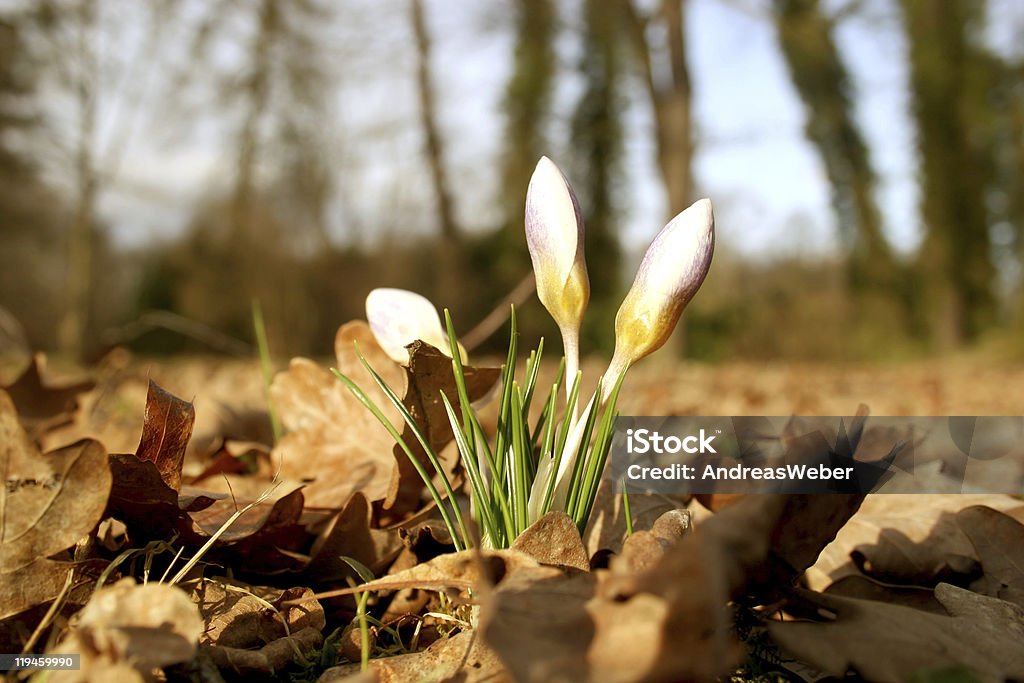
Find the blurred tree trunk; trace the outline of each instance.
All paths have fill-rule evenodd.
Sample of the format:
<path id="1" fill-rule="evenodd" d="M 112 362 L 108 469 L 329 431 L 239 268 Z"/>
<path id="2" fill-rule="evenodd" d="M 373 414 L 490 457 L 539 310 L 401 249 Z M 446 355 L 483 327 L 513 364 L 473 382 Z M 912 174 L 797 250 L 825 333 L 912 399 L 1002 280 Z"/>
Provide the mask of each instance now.
<path id="1" fill-rule="evenodd" d="M 516 233 L 515 243 L 522 243 L 521 253 L 526 254 L 525 243 L 520 233 L 523 225 L 525 195 L 529 180 L 540 156 L 549 153 L 543 129 L 548 114 L 556 67 L 554 44 L 557 15 L 551 0 L 517 0 L 518 20 L 513 71 L 506 89 L 504 100 L 506 119 L 505 147 L 502 174 L 503 201 L 508 222 Z"/>
<path id="2" fill-rule="evenodd" d="M 442 135 L 438 125 L 431 66 L 431 40 L 426 24 L 421 0 L 410 0 L 411 20 L 416 43 L 417 67 L 417 86 L 419 101 L 420 123 L 425 140 L 425 152 L 432 182 L 440 234 L 436 264 L 438 276 L 436 296 L 440 305 L 448 307 L 453 306 L 459 291 L 461 254 L 460 232 L 454 213 L 453 204 L 446 175 Z"/>
<path id="3" fill-rule="evenodd" d="M 533 276 L 524 231 L 524 209 L 528 184 L 536 164 L 542 155 L 557 157 L 548 147 L 545 129 L 550 113 L 550 104 L 557 67 L 557 59 L 554 47 L 558 16 L 552 0 L 516 0 L 513 64 L 502 102 L 505 119 L 499 178 L 501 221 L 495 232 L 474 243 L 470 260 L 477 282 L 486 283 L 475 289 L 475 308 L 479 315 L 490 310 L 512 292 L 517 292 L 523 300 L 532 291 Z M 542 335 L 551 335 L 556 328 L 541 315 L 519 317 L 519 329 L 523 338 L 533 340 Z M 508 305 L 502 305 L 507 314 Z"/>
<path id="4" fill-rule="evenodd" d="M 582 348 L 594 350 L 608 347 L 613 341 L 609 335 L 622 291 L 620 279 L 621 247 L 615 229 L 618 222 L 618 204 L 615 191 L 622 149 L 622 129 L 621 124 L 622 96 L 621 92 L 623 36 L 619 19 L 605 0 L 585 0 L 583 7 L 583 51 L 580 67 L 584 82 L 584 92 L 577 105 L 572 122 L 573 159 L 577 162 L 574 187 L 579 197 L 586 225 L 585 244 L 591 284 L 591 301 L 582 331 Z"/>
<path id="5" fill-rule="evenodd" d="M 95 36 L 95 0 L 83 0 L 77 7 L 77 27 L 79 70 L 75 87 L 75 95 L 78 112 L 77 148 L 75 154 L 75 170 L 76 196 L 68 239 L 67 301 L 58 332 L 60 350 L 76 359 L 84 358 L 87 340 L 86 336 L 90 318 L 93 280 L 92 274 L 95 240 L 95 205 L 98 179 L 95 166 L 96 148 L 96 85 L 97 73 Z"/>
<path id="6" fill-rule="evenodd" d="M 818 151 L 831 185 L 832 205 L 848 255 L 848 282 L 855 299 L 862 290 L 885 291 L 893 286 L 896 267 L 890 248 L 883 233 L 881 216 L 875 198 L 875 176 L 871 167 L 868 150 L 854 116 L 850 90 L 850 78 L 835 43 L 833 21 L 824 12 L 819 0 L 774 0 L 774 19 L 782 52 L 791 78 L 807 112 L 805 130 L 807 137 Z"/>
<path id="7" fill-rule="evenodd" d="M 246 103 L 243 123 L 239 132 L 235 181 L 231 202 L 231 241 L 238 245 L 245 245 L 251 237 L 252 215 L 256 169 L 260 161 L 260 126 L 269 105 L 270 55 L 275 35 L 280 29 L 280 20 L 278 0 L 261 0 L 258 9 L 257 29 L 253 36 L 250 51 L 251 66 L 244 83 L 242 93 Z"/>
<path id="8" fill-rule="evenodd" d="M 669 218 L 686 208 L 693 200 L 694 185 L 692 167 L 694 148 L 692 128 L 692 88 L 687 59 L 685 0 L 662 0 L 655 14 L 649 17 L 643 16 L 630 0 L 622 0 L 629 36 L 640 61 L 643 78 L 652 104 L 656 129 L 656 149 L 658 166 L 664 182 L 667 195 Z M 665 74 L 660 76 L 658 62 L 663 62 Z M 653 44 L 648 39 L 653 35 L 661 38 Z"/>
<path id="9" fill-rule="evenodd" d="M 654 114 L 657 162 L 667 196 L 667 220 L 687 208 L 694 199 L 693 157 L 694 151 L 692 116 L 692 87 L 687 58 L 686 25 L 686 0 L 662 0 L 655 13 L 648 17 L 642 14 L 631 0 L 620 0 L 629 37 L 640 63 L 643 77 Z M 685 316 L 679 322 L 671 344 L 681 353 L 685 352 Z"/>
<path id="10" fill-rule="evenodd" d="M 946 349 L 974 338 L 995 319 L 995 302 L 993 294 L 994 267 L 991 259 L 986 198 L 987 159 L 972 115 L 988 107 L 978 107 L 969 100 L 985 93 L 972 83 L 978 54 L 971 41 L 985 16 L 985 3 L 980 0 L 900 0 L 909 49 L 913 109 L 918 132 L 923 219 L 926 231 L 919 257 L 919 268 L 926 289 L 925 302 L 934 340 Z"/>

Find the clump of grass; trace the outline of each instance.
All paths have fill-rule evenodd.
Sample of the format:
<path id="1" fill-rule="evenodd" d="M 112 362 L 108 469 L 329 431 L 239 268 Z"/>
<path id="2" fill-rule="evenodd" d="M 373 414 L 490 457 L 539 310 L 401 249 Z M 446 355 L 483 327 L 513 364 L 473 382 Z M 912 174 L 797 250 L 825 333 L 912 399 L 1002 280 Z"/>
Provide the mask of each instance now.
<path id="1" fill-rule="evenodd" d="M 621 376 L 602 405 L 594 406 L 602 392 L 600 385 L 582 415 L 576 418 L 580 389 L 580 372 L 573 379 L 564 410 L 558 410 L 558 395 L 565 380 L 565 359 L 561 363 L 557 378 L 546 394 L 538 418 L 530 423 L 531 408 L 538 395 L 538 377 L 544 349 L 543 341 L 528 356 L 523 377 L 517 378 L 518 335 L 514 310 L 511 317 L 511 333 L 506 360 L 501 371 L 498 425 L 492 444 L 469 400 L 465 375 L 450 314 L 444 312 L 457 396 L 441 395 L 470 485 L 470 516 L 481 530 L 481 542 L 485 547 L 504 548 L 511 544 L 527 527 L 550 510 L 564 510 L 583 531 L 590 514 L 610 447 L 615 408 Z M 399 412 L 441 483 L 440 491 L 401 433 L 390 423 L 381 410 L 351 379 L 336 369 L 331 370 L 380 421 L 419 472 L 459 550 L 474 546 L 466 519 L 453 488 L 423 430 L 395 392 L 370 365 L 357 349 L 358 358 L 390 403 Z"/>

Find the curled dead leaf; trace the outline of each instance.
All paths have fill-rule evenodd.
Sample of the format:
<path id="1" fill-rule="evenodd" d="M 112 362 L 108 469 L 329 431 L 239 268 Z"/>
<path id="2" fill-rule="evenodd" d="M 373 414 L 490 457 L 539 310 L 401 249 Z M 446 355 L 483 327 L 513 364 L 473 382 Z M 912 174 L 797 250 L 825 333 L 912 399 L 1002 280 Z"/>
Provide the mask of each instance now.
<path id="1" fill-rule="evenodd" d="M 141 460 L 154 463 L 162 478 L 171 489 L 177 491 L 181 488 L 182 468 L 187 447 L 191 437 L 195 419 L 195 411 L 192 404 L 177 397 L 163 389 L 150 379 L 147 396 L 142 435 L 135 455 Z"/>

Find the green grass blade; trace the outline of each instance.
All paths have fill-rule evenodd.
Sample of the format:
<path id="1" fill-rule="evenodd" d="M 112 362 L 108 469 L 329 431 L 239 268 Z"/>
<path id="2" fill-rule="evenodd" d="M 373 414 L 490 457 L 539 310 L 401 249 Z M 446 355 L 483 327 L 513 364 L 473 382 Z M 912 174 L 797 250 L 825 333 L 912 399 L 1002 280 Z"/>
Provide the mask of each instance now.
<path id="1" fill-rule="evenodd" d="M 590 448 L 592 435 L 599 411 L 599 407 L 596 403 L 596 397 L 600 396 L 601 390 L 601 381 L 597 387 L 588 412 L 584 430 L 576 451 L 576 456 L 573 463 L 573 468 L 569 480 L 569 489 L 566 507 L 566 511 L 570 516 L 575 518 L 582 490 L 582 480 L 585 469 L 586 461 Z"/>
<path id="2" fill-rule="evenodd" d="M 429 441 L 416 422 L 414 418 L 393 390 L 368 363 L 356 344 L 355 346 L 358 359 L 377 385 L 400 414 L 408 427 L 413 433 L 429 461 L 435 470 L 449 499 L 466 547 L 471 545 L 471 536 L 463 518 L 460 507 L 455 497 L 455 493 L 440 463 L 438 456 L 430 446 Z"/>
<path id="3" fill-rule="evenodd" d="M 499 536 L 497 526 L 494 519 L 494 505 L 481 476 L 475 457 L 468 444 L 466 436 L 459 425 L 454 409 L 446 395 L 442 391 L 441 396 L 459 451 L 463 458 L 463 462 L 469 476 L 474 499 L 481 516 L 481 523 L 492 540 Z"/>
<path id="4" fill-rule="evenodd" d="M 589 458 L 587 471 L 584 477 L 584 486 L 578 509 L 579 513 L 577 523 L 583 534 L 591 512 L 611 445 L 615 418 L 617 414 L 616 408 L 618 396 L 624 377 L 624 373 L 618 379 L 606 404 L 602 421 Z"/>
<path id="5" fill-rule="evenodd" d="M 277 443 L 283 437 L 283 428 L 270 394 L 270 388 L 273 377 L 272 363 L 264 318 L 261 305 L 257 299 L 252 299 L 252 313 L 254 329 L 264 383 L 264 396 L 268 411 L 274 442 Z"/>
<path id="6" fill-rule="evenodd" d="M 420 476 L 431 495 L 456 546 L 457 550 L 465 550 L 456 525 L 451 518 L 448 510 L 444 504 L 444 500 L 434 485 L 430 476 L 401 435 L 382 412 L 378 406 L 349 378 L 333 367 L 332 373 L 347 386 L 349 390 L 374 416 L 389 433 L 406 455 Z M 452 498 L 452 504 L 457 510 L 457 502 Z"/>

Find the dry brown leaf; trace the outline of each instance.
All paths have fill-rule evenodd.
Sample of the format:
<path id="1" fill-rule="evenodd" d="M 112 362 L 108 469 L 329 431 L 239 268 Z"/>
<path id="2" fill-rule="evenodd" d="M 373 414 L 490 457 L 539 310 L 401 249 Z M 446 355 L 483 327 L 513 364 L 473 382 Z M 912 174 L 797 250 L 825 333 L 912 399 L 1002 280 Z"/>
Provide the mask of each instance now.
<path id="1" fill-rule="evenodd" d="M 566 513 L 559 511 L 551 511 L 543 516 L 516 538 L 511 547 L 532 557 L 543 564 L 564 568 L 571 568 L 583 571 L 590 571 L 589 558 L 576 525 Z"/>
<path id="2" fill-rule="evenodd" d="M 200 639 L 200 644 L 242 649 L 258 648 L 306 628 L 320 632 L 326 624 L 323 608 L 313 597 L 309 588 L 293 588 L 285 590 L 267 587 L 243 585 L 225 580 L 201 579 L 194 588 L 191 597 L 198 607 L 206 627 Z"/>
<path id="3" fill-rule="evenodd" d="M 864 679 L 882 683 L 908 681 L 915 672 L 952 666 L 967 666 L 987 682 L 1024 678 L 1024 608 L 942 583 L 935 588 L 935 596 L 947 611 L 948 615 L 938 615 L 898 605 L 800 591 L 799 595 L 813 606 L 835 614 L 835 620 L 827 622 L 771 622 L 768 628 L 773 638 L 789 653 L 831 675 L 842 676 L 851 670 Z"/>
<path id="4" fill-rule="evenodd" d="M 274 448 L 273 457 L 281 462 L 281 473 L 286 479 L 309 482 L 304 490 L 308 506 L 341 509 L 356 490 L 372 501 L 383 499 L 387 493 L 395 463 L 392 453 L 393 439 L 372 415 L 331 372 L 307 359 L 292 359 L 288 370 L 275 376 L 270 391 L 271 397 L 288 432 Z M 375 402 L 394 425 L 401 425 L 400 416 L 390 405 L 356 357 L 353 344 L 358 343 L 360 350 L 371 366 L 401 395 L 404 385 L 403 370 L 380 349 L 365 321 L 353 321 L 342 326 L 337 333 L 335 344 L 338 369 L 358 384 Z"/>
<path id="5" fill-rule="evenodd" d="M 371 509 L 368 501 L 360 492 L 350 498 L 344 509 L 332 515 L 324 529 L 319 533 L 310 551 L 311 559 L 304 572 L 320 581 L 332 581 L 353 575 L 353 570 L 342 557 L 353 558 L 368 568 L 376 575 L 384 571 L 402 549 L 402 543 L 397 530 L 371 528 Z"/>
<path id="6" fill-rule="evenodd" d="M 625 540 L 621 554 L 613 558 L 610 568 L 616 573 L 633 573 L 649 569 L 662 559 L 667 550 L 691 530 L 691 520 L 689 510 L 670 510 L 659 517 L 649 531 L 645 530 L 636 531 Z"/>
<path id="7" fill-rule="evenodd" d="M 863 496 L 855 494 L 834 494 L 830 495 L 767 495 L 747 496 L 710 517 L 679 543 L 655 569 L 669 582 L 674 561 L 688 562 L 685 556 L 691 546 L 705 546 L 714 550 L 728 597 L 755 596 L 766 602 L 775 599 L 797 580 L 807 567 L 814 563 L 822 549 L 828 545 L 861 504 Z"/>
<path id="8" fill-rule="evenodd" d="M 152 680 L 152 670 L 193 659 L 203 624 L 197 608 L 182 590 L 165 584 L 136 585 L 130 578 L 98 590 L 79 614 L 77 625 L 53 654 L 81 653 L 81 670 L 54 672 L 49 679 L 58 682 L 109 680 Z"/>
<path id="9" fill-rule="evenodd" d="M 304 504 L 303 489 L 296 489 L 284 495 L 258 504 L 238 517 L 218 539 L 223 543 L 230 543 L 239 541 L 261 533 L 266 534 L 276 529 L 296 526 L 301 516 Z M 248 501 L 236 501 L 225 498 L 202 510 L 191 514 L 196 539 L 212 536 L 237 510 L 247 506 Z"/>
<path id="10" fill-rule="evenodd" d="M 189 528 L 192 522 L 187 513 L 204 509 L 225 496 L 212 492 L 205 492 L 198 495 L 196 491 L 184 496 L 167 484 L 157 466 L 152 462 L 141 460 L 134 454 L 110 454 L 108 462 L 113 482 L 106 514 L 121 520 L 137 536 L 149 538 L 164 538 L 175 531 Z"/>
<path id="11" fill-rule="evenodd" d="M 0 620 L 24 611 L 55 598 L 61 592 L 69 573 L 75 565 L 69 562 L 61 562 L 45 559 L 39 559 L 27 565 L 9 572 L 0 573 Z"/>
<path id="12" fill-rule="evenodd" d="M 406 370 L 406 390 L 402 400 L 434 451 L 439 454 L 454 438 L 441 395 L 443 391 L 458 416 L 461 409 L 454 377 L 451 359 L 432 346 L 421 341 L 408 345 L 410 361 Z M 422 507 L 421 497 L 423 488 L 422 479 L 404 451 L 396 446 L 393 450 L 396 466 L 383 507 L 392 518 L 400 519 Z M 471 402 L 479 400 L 488 394 L 500 377 L 500 368 L 480 368 L 464 365 L 463 369 L 468 397 Z M 410 428 L 405 424 L 402 433 L 404 439 L 427 472 L 433 472 L 433 468 Z"/>
<path id="13" fill-rule="evenodd" d="M 323 636 L 319 630 L 312 628 L 303 628 L 289 636 L 279 638 L 258 649 L 253 650 L 216 646 L 202 646 L 202 652 L 209 657 L 221 672 L 227 674 L 230 679 L 245 680 L 253 678 L 264 678 L 274 676 L 293 663 L 308 658 L 323 642 Z"/>
<path id="14" fill-rule="evenodd" d="M 148 389 L 142 435 L 135 455 L 141 460 L 154 463 L 162 478 L 170 488 L 176 491 L 181 487 L 182 470 L 186 449 L 192 434 L 195 418 L 195 411 L 192 404 L 177 397 L 166 391 L 151 380 Z"/>
<path id="15" fill-rule="evenodd" d="M 612 583 L 601 583 L 600 574 L 580 573 L 568 577 L 549 568 L 523 569 L 500 583 L 491 595 L 486 595 L 481 617 L 483 635 L 518 681 L 596 681 L 618 683 L 657 680 L 712 680 L 734 663 L 739 651 L 728 635 L 724 591 L 716 591 L 713 579 L 716 567 L 692 545 L 697 554 L 688 554 L 689 567 L 677 563 L 671 581 L 647 581 L 632 594 L 611 591 Z"/>
<path id="16" fill-rule="evenodd" d="M 956 517 L 957 524 L 966 535 L 974 548 L 981 563 L 983 576 L 970 587 L 978 593 L 1006 600 L 1024 608 L 1024 525 L 1007 515 L 984 506 L 973 506 L 961 510 Z"/>
<path id="17" fill-rule="evenodd" d="M 615 486 L 607 479 L 602 479 L 595 498 L 594 509 L 584 535 L 584 540 L 588 555 L 592 557 L 601 550 L 619 552 L 625 539 L 627 529 L 624 509 L 622 503 L 622 496 L 615 492 Z M 630 494 L 629 499 L 630 509 L 634 530 L 649 529 L 656 519 L 666 512 L 685 506 L 687 496 L 672 497 L 661 494 Z"/>
<path id="18" fill-rule="evenodd" d="M 462 683 L 512 683 L 515 679 L 510 677 L 495 654 L 487 648 L 474 632 L 463 632 L 451 637 L 437 641 L 424 651 L 391 657 L 371 660 L 367 674 L 359 675 L 359 664 L 345 665 L 329 669 L 319 678 L 319 683 L 329 683 L 375 681 L 379 683 L 404 683 L 408 681 L 416 681 L 422 683 L 439 683 L 447 681 Z"/>
<path id="19" fill-rule="evenodd" d="M 42 455 L 20 426 L 13 404 L 5 392 L 0 391 L 0 471 L 5 473 L 4 487 L 0 491 L 0 572 L 9 572 L 68 548 L 92 530 L 100 521 L 111 488 L 111 475 L 105 450 L 98 441 L 85 440 Z"/>
<path id="20" fill-rule="evenodd" d="M 938 614 L 946 614 L 945 610 L 935 598 L 933 588 L 886 584 L 862 575 L 848 575 L 831 584 L 823 593 L 829 595 L 878 601 L 908 607 Z"/>
<path id="21" fill-rule="evenodd" d="M 481 612 L 481 634 L 484 642 L 496 652 L 517 681 L 589 680 L 590 676 L 587 652 L 595 637 L 595 624 L 586 604 L 595 596 L 597 577 L 591 573 L 578 573 L 568 577 L 550 566 L 523 570 L 508 578 L 486 597 Z"/>
<path id="22" fill-rule="evenodd" d="M 436 591 L 451 589 L 461 591 L 473 588 L 484 588 L 522 570 L 542 567 L 538 561 L 525 553 L 515 550 L 493 550 L 485 551 L 467 550 L 443 555 L 405 570 L 370 581 L 354 589 L 344 589 L 335 593 L 340 594 L 370 590 L 389 590 L 409 588 L 418 588 Z M 561 574 L 558 570 L 551 568 L 542 568 L 554 574 Z"/>
<path id="23" fill-rule="evenodd" d="M 1010 496 L 959 494 L 874 494 L 867 497 L 857 514 L 844 526 L 807 574 L 808 586 L 820 590 L 843 576 L 858 573 L 857 565 L 851 561 L 851 553 L 868 574 L 885 582 L 918 585 L 932 585 L 942 576 L 969 575 L 978 567 L 974 550 L 951 513 L 973 505 L 985 505 L 999 509 L 1014 507 L 1020 503 Z"/>
<path id="24" fill-rule="evenodd" d="M 36 353 L 22 374 L 11 384 L 3 388 L 9 395 L 17 409 L 20 420 L 25 429 L 37 440 L 45 433 L 71 423 L 78 408 L 78 396 L 92 389 L 96 384 L 91 381 L 86 381 L 56 385 L 46 382 L 43 378 L 47 358 L 41 353 Z"/>

